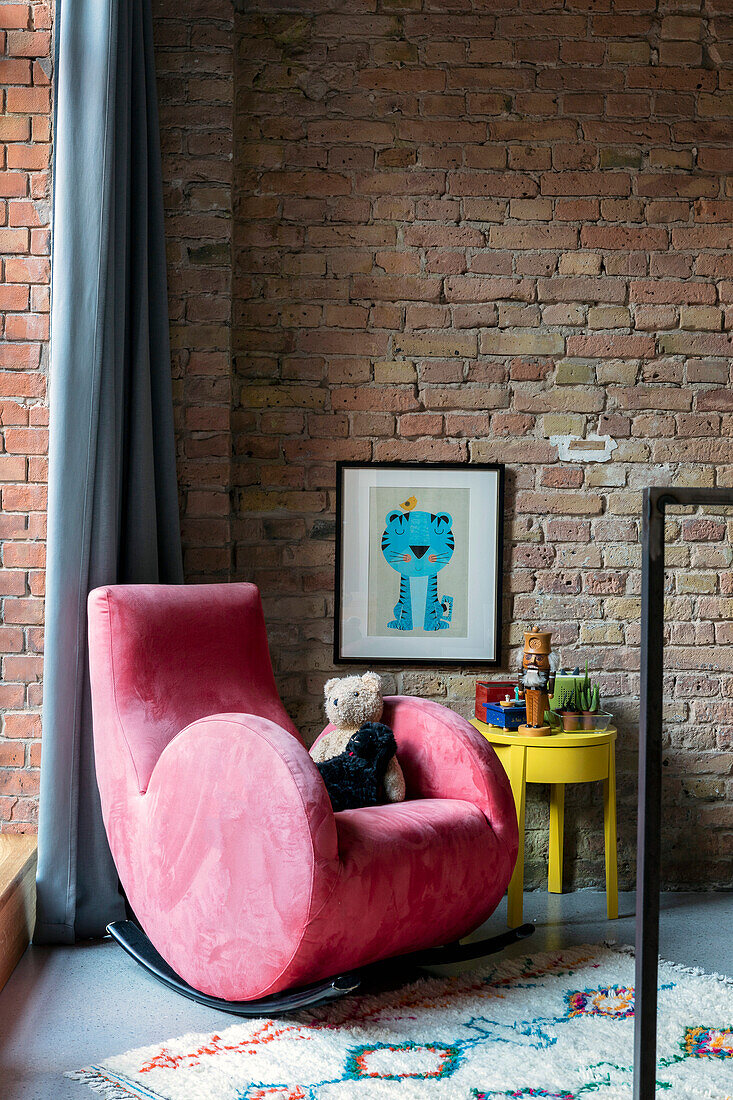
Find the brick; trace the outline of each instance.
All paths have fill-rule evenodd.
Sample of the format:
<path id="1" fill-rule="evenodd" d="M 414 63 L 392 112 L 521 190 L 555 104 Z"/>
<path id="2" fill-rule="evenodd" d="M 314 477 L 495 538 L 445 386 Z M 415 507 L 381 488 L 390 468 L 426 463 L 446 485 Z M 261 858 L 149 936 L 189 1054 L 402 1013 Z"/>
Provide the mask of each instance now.
<path id="1" fill-rule="evenodd" d="M 448 414 L 444 417 L 445 435 L 450 436 L 467 437 L 473 439 L 479 438 L 488 434 L 490 429 L 490 417 L 488 413 L 478 412 L 470 412 L 466 413 L 454 413 Z"/>
<path id="2" fill-rule="evenodd" d="M 537 294 L 540 301 L 555 301 L 615 302 L 624 302 L 626 295 L 626 286 L 619 280 L 578 276 L 556 276 L 552 278 L 540 278 L 537 282 Z"/>
<path id="3" fill-rule="evenodd" d="M 412 363 L 400 361 L 392 362 L 376 363 L 374 367 L 374 381 L 377 383 L 411 383 L 417 381 L 417 373 L 415 365 Z"/>
<path id="4" fill-rule="evenodd" d="M 350 184 L 347 178 L 337 173 L 304 170 L 289 172 L 266 172 L 261 176 L 260 185 L 263 194 L 273 193 L 283 195 L 319 195 L 323 196 L 344 195 L 350 193 Z"/>
<path id="5" fill-rule="evenodd" d="M 554 389 L 544 392 L 535 393 L 519 392 L 515 393 L 514 405 L 517 410 L 537 413 L 544 412 L 562 412 L 569 407 L 580 413 L 591 412 L 598 412 L 602 409 L 604 402 L 604 396 L 602 390 L 598 387 L 583 386 L 572 389 Z"/>
<path id="6" fill-rule="evenodd" d="M 22 371 L 38 369 L 40 359 L 40 345 L 35 343 L 6 343 L 0 346 L 0 369 Z"/>
<path id="7" fill-rule="evenodd" d="M 7 164 L 9 169 L 23 169 L 34 171 L 46 169 L 50 162 L 50 145 L 46 144 L 30 145 L 19 143 L 12 143 L 7 148 Z"/>
<path id="8" fill-rule="evenodd" d="M 697 410 L 701 412 L 710 411 L 720 411 L 733 410 L 733 394 L 729 388 L 717 390 L 705 390 L 700 392 L 697 396 L 695 402 Z"/>
<path id="9" fill-rule="evenodd" d="M 719 541 L 725 538 L 726 532 L 725 523 L 709 519 L 684 519 L 682 526 L 682 537 L 689 541 Z"/>
<path id="10" fill-rule="evenodd" d="M 672 305 L 650 306 L 636 305 L 633 309 L 634 325 L 637 331 L 643 330 L 656 332 L 661 329 L 675 328 L 677 324 L 677 309 Z"/>
<path id="11" fill-rule="evenodd" d="M 507 172 L 499 174 L 484 172 L 455 172 L 450 175 L 449 190 L 451 195 L 515 198 L 527 198 L 536 196 L 538 192 L 538 185 L 530 176 L 520 173 Z"/>
<path id="12" fill-rule="evenodd" d="M 374 450 L 375 461 L 404 461 L 408 460 L 427 461 L 460 461 L 466 458 L 466 444 L 458 440 L 436 439 L 422 439 L 420 440 L 411 440 L 408 444 L 398 440 L 392 441 L 383 441 L 376 444 Z"/>
<path id="13" fill-rule="evenodd" d="M 558 488 L 578 488 L 583 484 L 584 478 L 584 472 L 582 468 L 557 466 L 544 469 L 541 476 L 541 485 L 545 487 Z"/>
<path id="14" fill-rule="evenodd" d="M 491 226 L 489 230 L 489 244 L 496 248 L 521 249 L 565 249 L 575 247 L 577 242 L 577 229 L 563 226 L 544 226 L 532 225 L 525 227 L 507 226 Z"/>
<path id="15" fill-rule="evenodd" d="M 442 358 L 448 356 L 475 357 L 477 353 L 477 338 L 475 334 L 463 333 L 402 334 L 396 335 L 393 339 L 394 354 L 414 356 L 434 356 Z"/>
<path id="16" fill-rule="evenodd" d="M 694 227 L 673 227 L 671 234 L 673 247 L 681 250 L 690 249 L 726 249 L 730 247 L 729 243 L 733 238 L 733 230 L 727 226 L 716 225 L 712 224 L 701 224 Z M 704 263 L 702 257 L 699 263 Z"/>
<path id="17" fill-rule="evenodd" d="M 447 383 L 464 381 L 466 374 L 464 363 L 455 359 L 428 359 L 419 361 L 418 368 L 420 382 L 424 384 L 431 382 Z M 471 364 L 469 366 L 468 380 L 487 380 L 472 378 L 471 373 Z M 503 380 L 503 372 L 500 377 L 492 378 L 492 381 Z"/>
<path id="18" fill-rule="evenodd" d="M 709 303 L 715 301 L 715 287 L 708 283 L 691 281 L 687 283 L 680 283 L 668 280 L 645 281 L 639 280 L 630 282 L 629 289 L 630 301 L 639 302 L 664 303 L 669 302 L 677 304 L 700 303 Z"/>
<path id="19" fill-rule="evenodd" d="M 574 359 L 564 359 L 557 363 L 554 379 L 556 385 L 568 385 L 591 384 L 595 381 L 595 366 L 592 360 Z"/>
<path id="20" fill-rule="evenodd" d="M 658 342 L 660 352 L 667 355 L 718 355 L 722 356 L 730 354 L 731 341 L 729 333 L 701 333 L 682 332 L 678 333 L 664 333 L 659 335 Z"/>
<path id="21" fill-rule="evenodd" d="M 684 329 L 697 330 L 719 331 L 723 326 L 723 317 L 722 312 L 719 308 L 711 306 L 683 306 L 680 310 L 680 327 Z"/>
<path id="22" fill-rule="evenodd" d="M 46 454 L 48 449 L 48 431 L 36 428 L 8 428 L 5 432 L 5 449 L 12 454 Z"/>
<path id="23" fill-rule="evenodd" d="M 48 57 L 50 46 L 50 34 L 46 32 L 17 30 L 8 30 L 6 44 L 6 50 L 9 55 L 17 57 Z"/>
<path id="24" fill-rule="evenodd" d="M 453 276 L 445 279 L 445 294 L 448 301 L 461 302 L 482 302 L 512 299 L 523 301 L 530 301 L 533 295 L 533 286 L 529 280 L 501 278 L 494 279 L 471 276 Z"/>
<path id="25" fill-rule="evenodd" d="M 13 482 L 24 481 L 26 476 L 26 469 L 25 458 L 12 455 L 0 454 L 0 481 Z"/>
<path id="26" fill-rule="evenodd" d="M 6 3 L 0 11 L 0 28 L 5 29 L 19 29 L 24 30 L 29 26 L 31 9 L 30 4 L 22 4 Z"/>
<path id="27" fill-rule="evenodd" d="M 540 178 L 541 194 L 553 196 L 612 195 L 627 195 L 630 191 L 630 176 L 621 173 L 563 172 L 562 173 L 542 174 Z"/>
<path id="28" fill-rule="evenodd" d="M 640 335 L 633 335 L 625 336 L 613 334 L 602 334 L 586 335 L 573 334 L 567 338 L 567 355 L 582 357 L 595 356 L 601 358 L 629 357 L 636 358 L 651 358 L 655 352 L 655 343 L 652 338 Z"/>
<path id="29" fill-rule="evenodd" d="M 683 16 L 669 15 L 662 18 L 661 25 L 661 38 L 667 39 L 699 41 L 703 31 L 703 20 L 695 16 Z"/>
<path id="30" fill-rule="evenodd" d="M 400 435 L 409 436 L 440 435 L 443 427 L 443 418 L 441 414 L 423 413 L 408 413 L 400 416 L 398 422 Z M 452 431 L 447 434 L 457 434 Z"/>
<path id="31" fill-rule="evenodd" d="M 666 249 L 668 241 L 667 230 L 656 228 L 628 228 L 617 226 L 583 226 L 581 233 L 581 245 L 584 247 L 617 250 L 641 250 L 645 251 Z"/>
<path id="32" fill-rule="evenodd" d="M 594 253 L 578 252 L 569 252 L 560 256 L 558 269 L 560 275 L 588 275 L 595 276 L 601 274 L 602 256 Z"/>
<path id="33" fill-rule="evenodd" d="M 41 736 L 41 722 L 40 715 L 28 713 L 14 713 L 5 711 L 3 723 L 3 735 L 7 738 L 21 738 L 26 739 L 37 738 Z"/>
<path id="34" fill-rule="evenodd" d="M 394 301 L 439 301 L 441 292 L 441 280 L 394 276 L 374 277 L 355 276 L 353 280 L 353 297 L 358 300 L 363 299 Z"/>
<path id="35" fill-rule="evenodd" d="M 532 513 L 570 515 L 595 515 L 600 514 L 602 507 L 602 499 L 598 494 L 556 493 L 547 493 L 523 491 L 517 494 L 517 511 L 521 513 Z"/>
<path id="36" fill-rule="evenodd" d="M 672 409 L 685 410 L 690 408 L 692 403 L 692 396 L 688 391 L 668 386 L 637 386 L 629 388 L 621 387 L 615 388 L 611 391 L 615 400 L 622 409 Z"/>
<path id="37" fill-rule="evenodd" d="M 48 284 L 50 277 L 50 265 L 48 260 L 30 257 L 12 257 L 5 260 L 5 280 L 9 283 L 37 283 Z"/>
<path id="38" fill-rule="evenodd" d="M 29 85 L 32 79 L 30 62 L 26 60 L 4 58 L 0 58 L 0 83 L 4 85 Z M 13 111 L 17 109 L 13 105 L 15 100 L 9 94 L 16 89 L 8 88 L 7 93 L 7 111 Z"/>
<path id="39" fill-rule="evenodd" d="M 556 457 L 556 449 L 543 440 L 526 439 L 522 440 L 508 440 L 504 438 L 496 440 L 479 440 L 470 444 L 471 461 L 501 462 L 508 463 L 527 463 L 534 464 L 552 462 Z"/>
<path id="40" fill-rule="evenodd" d="M 425 406 L 429 408 L 454 408 L 461 409 L 466 408 L 489 409 L 507 407 L 509 400 L 509 396 L 505 388 L 501 387 L 472 386 L 464 384 L 457 388 L 437 387 L 423 387 L 422 398 Z"/>
<path id="41" fill-rule="evenodd" d="M 623 644 L 624 640 L 623 626 L 617 622 L 604 622 L 590 623 L 581 623 L 580 630 L 580 642 L 584 645 L 614 645 Z"/>
<path id="42" fill-rule="evenodd" d="M 0 310 L 7 311 L 23 311 L 28 308 L 29 296 L 29 290 L 28 286 L 18 285 L 9 285 L 4 286 L 0 286 Z"/>
<path id="43" fill-rule="evenodd" d="M 30 119 L 11 116 L 0 118 L 0 141 L 5 142 L 26 142 L 30 140 Z"/>
<path id="44" fill-rule="evenodd" d="M 548 199 L 511 199 L 509 205 L 509 214 L 511 218 L 529 221 L 549 221 L 552 217 L 552 202 Z"/>
<path id="45" fill-rule="evenodd" d="M 0 253 L 15 253 L 28 251 L 29 243 L 29 235 L 27 229 L 19 229 L 0 229 Z"/>
<path id="46" fill-rule="evenodd" d="M 629 310 L 625 307 L 617 306 L 591 307 L 588 312 L 588 326 L 592 329 L 627 328 L 631 326 L 631 319 Z"/>
<path id="47" fill-rule="evenodd" d="M 542 433 L 548 438 L 557 436 L 570 435 L 584 436 L 586 417 L 578 414 L 549 414 L 542 417 Z"/>
<path id="48" fill-rule="evenodd" d="M 709 177 L 702 176 L 684 175 L 677 173 L 649 173 L 639 175 L 636 186 L 637 193 L 641 196 L 662 197 L 673 199 L 684 197 L 696 198 L 704 196 L 714 197 L 718 191 L 717 182 Z"/>
<path id="49" fill-rule="evenodd" d="M 47 340 L 49 336 L 49 315 L 37 314 L 13 314 L 6 317 L 5 331 L 7 339 L 24 341 L 41 340 Z"/>
<path id="50" fill-rule="evenodd" d="M 485 331 L 480 335 L 479 346 L 481 353 L 491 355 L 561 355 L 565 349 L 565 339 L 560 333 L 542 333 L 530 331 L 524 332 L 494 331 Z"/>

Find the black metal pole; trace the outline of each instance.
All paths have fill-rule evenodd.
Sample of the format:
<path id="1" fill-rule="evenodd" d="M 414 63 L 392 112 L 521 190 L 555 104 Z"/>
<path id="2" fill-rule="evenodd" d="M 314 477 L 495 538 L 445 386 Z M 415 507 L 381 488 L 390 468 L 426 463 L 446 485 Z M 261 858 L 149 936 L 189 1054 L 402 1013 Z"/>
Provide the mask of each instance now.
<path id="1" fill-rule="evenodd" d="M 656 1083 L 657 980 L 658 970 L 661 815 L 664 595 L 664 501 L 660 507 L 659 490 L 646 488 L 643 499 L 643 546 L 641 624 L 641 667 L 636 911 L 636 960 L 634 1060 L 634 1100 L 655 1100 Z"/>
<path id="2" fill-rule="evenodd" d="M 641 625 L 641 663 L 636 921 L 635 1031 L 634 1044 L 634 1100 L 655 1100 L 656 1079 L 657 995 L 661 842 L 661 800 L 663 691 L 665 507 L 669 505 L 733 505 L 733 489 L 655 488 L 644 490 L 642 539 L 643 543 Z"/>

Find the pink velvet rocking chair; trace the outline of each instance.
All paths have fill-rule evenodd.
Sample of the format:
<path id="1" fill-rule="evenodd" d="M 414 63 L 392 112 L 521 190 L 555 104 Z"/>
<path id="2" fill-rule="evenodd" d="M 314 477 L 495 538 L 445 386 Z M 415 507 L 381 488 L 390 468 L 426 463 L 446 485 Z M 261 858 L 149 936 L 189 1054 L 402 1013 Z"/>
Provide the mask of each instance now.
<path id="1" fill-rule="evenodd" d="M 96 768 L 106 831 L 119 876 L 135 919 L 111 925 L 109 930 L 127 951 L 160 980 L 189 997 L 241 1015 L 276 1014 L 355 990 L 370 965 L 400 956 L 422 965 L 484 956 L 531 932 L 529 925 L 475 945 L 456 942 L 488 919 L 506 890 L 517 855 L 517 820 L 508 779 L 492 748 L 467 721 L 436 703 L 402 696 L 386 698 L 383 720 L 393 728 L 407 787 L 406 802 L 334 813 L 319 773 L 277 695 L 259 593 L 252 583 L 184 586 L 136 585 L 100 587 L 89 595 L 89 640 Z"/>

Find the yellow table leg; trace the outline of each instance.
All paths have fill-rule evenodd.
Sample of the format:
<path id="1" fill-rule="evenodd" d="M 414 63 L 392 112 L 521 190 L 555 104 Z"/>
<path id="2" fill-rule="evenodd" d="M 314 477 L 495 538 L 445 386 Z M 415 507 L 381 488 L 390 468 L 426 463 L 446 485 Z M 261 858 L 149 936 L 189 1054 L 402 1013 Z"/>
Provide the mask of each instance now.
<path id="1" fill-rule="evenodd" d="M 615 745 L 612 740 L 608 747 L 609 755 L 608 777 L 604 782 L 604 819 L 607 915 L 609 919 L 617 919 L 618 913 L 617 835 L 616 802 Z"/>
<path id="2" fill-rule="evenodd" d="M 525 828 L 526 757 L 526 747 L 512 745 L 510 751 L 509 776 L 518 819 L 519 843 L 516 865 L 508 889 L 508 926 L 513 927 L 521 925 L 523 921 L 524 840 Z"/>
<path id="3" fill-rule="evenodd" d="M 560 783 L 551 784 L 550 793 L 549 853 L 548 874 L 548 892 L 562 893 L 563 885 L 563 856 L 564 834 L 564 784 Z"/>

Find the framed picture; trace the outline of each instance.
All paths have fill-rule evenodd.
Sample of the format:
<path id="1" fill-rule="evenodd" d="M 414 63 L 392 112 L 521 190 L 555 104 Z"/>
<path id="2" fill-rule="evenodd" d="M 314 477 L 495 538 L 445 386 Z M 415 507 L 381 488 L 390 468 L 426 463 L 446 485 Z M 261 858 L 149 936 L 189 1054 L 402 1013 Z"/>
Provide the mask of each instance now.
<path id="1" fill-rule="evenodd" d="M 493 464 L 437 463 L 371 463 L 339 462 L 337 466 L 336 578 L 334 662 L 382 663 L 498 665 L 500 656 L 504 465 Z"/>

